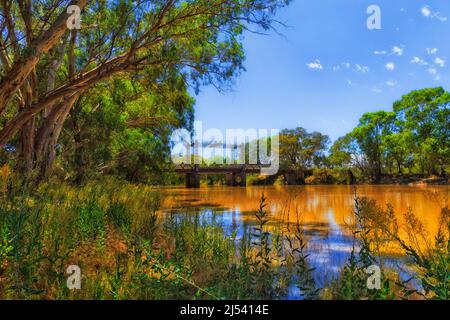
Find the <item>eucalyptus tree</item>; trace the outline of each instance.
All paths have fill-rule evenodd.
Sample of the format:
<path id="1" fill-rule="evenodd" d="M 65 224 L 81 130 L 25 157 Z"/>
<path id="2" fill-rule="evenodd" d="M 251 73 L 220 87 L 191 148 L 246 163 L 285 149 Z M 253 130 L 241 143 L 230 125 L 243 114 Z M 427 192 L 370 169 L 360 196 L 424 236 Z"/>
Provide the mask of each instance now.
<path id="1" fill-rule="evenodd" d="M 143 83 L 149 90 L 155 90 L 168 78 L 166 74 L 172 72 L 179 75 L 186 84 L 198 90 L 201 85 L 212 85 L 222 90 L 243 70 L 244 51 L 241 43 L 243 32 L 254 28 L 266 30 L 273 26 L 276 11 L 287 4 L 288 0 L 78 0 L 21 0 L 17 1 L 0 0 L 0 146 L 9 146 L 8 150 L 16 150 L 24 170 L 29 171 L 36 167 L 45 173 L 55 160 L 55 149 L 65 122 L 70 115 L 72 109 L 80 107 L 85 96 L 89 96 L 95 86 L 106 83 L 119 76 Z M 81 13 L 81 29 L 72 29 L 67 22 L 72 16 L 67 10 L 69 5 L 79 6 Z"/>
<path id="2" fill-rule="evenodd" d="M 445 172 L 446 167 L 450 167 L 450 93 L 441 87 L 429 88 L 413 91 L 405 95 L 399 100 L 394 103 L 394 108 L 400 127 L 402 133 L 410 137 L 403 142 L 400 142 L 401 146 L 409 148 L 414 157 L 414 161 L 419 165 L 419 170 L 425 173 L 429 173 L 439 174 Z"/>
<path id="3" fill-rule="evenodd" d="M 406 168 L 410 173 L 445 174 L 450 165 L 450 93 L 440 87 L 415 90 L 405 95 L 393 104 L 393 111 L 381 111 L 364 114 L 360 119 L 357 127 L 350 133 L 336 141 L 331 148 L 329 160 L 335 166 L 356 167 L 365 175 L 379 181 L 382 173 L 403 173 Z"/>
<path id="4" fill-rule="evenodd" d="M 295 129 L 285 129 L 280 132 L 280 147 L 279 151 L 280 155 L 280 164 L 282 168 L 304 171 L 321 165 L 325 155 L 325 152 L 329 143 L 329 137 L 318 132 L 314 132 L 310 133 L 306 131 L 306 129 L 300 127 Z"/>
<path id="5" fill-rule="evenodd" d="M 360 149 L 368 163 L 368 172 L 372 179 L 376 181 L 379 181 L 383 172 L 383 164 L 385 153 L 384 137 L 393 132 L 393 128 L 395 119 L 395 113 L 383 111 L 377 111 L 379 112 L 366 113 L 360 118 L 358 126 L 353 130 L 351 134 L 357 141 Z"/>

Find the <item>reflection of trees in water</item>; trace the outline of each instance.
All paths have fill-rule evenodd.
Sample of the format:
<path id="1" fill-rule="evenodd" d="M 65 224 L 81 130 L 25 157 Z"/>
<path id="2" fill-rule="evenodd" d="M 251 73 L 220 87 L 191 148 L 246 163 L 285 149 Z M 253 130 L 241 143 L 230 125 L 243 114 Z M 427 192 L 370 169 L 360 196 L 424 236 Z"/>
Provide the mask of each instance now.
<path id="1" fill-rule="evenodd" d="M 407 204 L 428 199 L 428 208 L 444 203 L 448 198 L 448 191 L 414 188 L 393 188 L 367 187 L 357 191 L 366 195 L 377 195 L 381 201 L 365 197 L 351 198 L 348 187 L 316 188 L 292 188 L 288 191 L 283 188 L 273 189 L 277 202 L 265 208 L 272 210 L 272 215 L 268 216 L 269 222 L 265 224 L 265 231 L 269 233 L 268 244 L 274 247 L 281 237 L 284 245 L 288 245 L 290 239 L 295 239 L 296 233 L 290 231 L 293 225 L 300 222 L 304 244 L 302 255 L 308 257 L 307 263 L 314 271 L 309 279 L 321 288 L 340 279 L 346 269 L 352 255 L 355 262 L 360 261 L 361 248 L 369 249 L 371 257 L 389 274 L 396 270 L 395 276 L 403 281 L 409 276 L 403 255 L 407 255 L 414 263 L 410 270 L 414 271 L 418 278 L 404 288 L 425 288 L 439 276 L 427 269 L 431 265 L 435 268 L 443 268 L 437 262 L 447 252 L 430 241 L 431 237 L 425 225 Z M 221 225 L 226 235 L 239 245 L 251 245 L 255 240 L 254 230 L 257 226 L 254 207 L 246 212 L 242 210 L 257 195 L 264 189 L 249 188 L 236 191 L 228 189 L 214 189 L 198 193 L 193 198 L 191 193 L 183 194 L 177 203 L 192 205 L 188 208 L 182 209 L 182 216 L 190 215 L 192 219 L 198 219 L 203 222 Z M 436 224 L 437 228 L 444 226 L 449 217 L 448 211 L 442 210 L 437 216 Z M 398 207 L 406 208 L 405 212 L 397 212 L 389 200 L 394 200 Z M 359 235 L 355 228 L 364 230 L 364 238 L 355 242 Z M 441 236 L 441 244 L 448 238 L 448 228 Z M 431 222 L 435 215 L 429 215 L 427 220 Z M 301 278 L 294 276 L 291 281 L 297 281 Z M 294 290 L 289 295 L 295 295 L 299 293 Z M 362 270 L 359 274 L 362 278 L 365 274 Z M 234 194 L 229 196 L 224 190 Z M 214 193 L 220 197 L 213 198 Z M 243 199 L 251 200 L 244 203 Z M 231 204 L 227 208 L 224 204 Z"/>
<path id="2" fill-rule="evenodd" d="M 225 188 L 221 187 L 203 188 L 198 190 L 170 189 L 165 190 L 171 197 L 165 202 L 165 208 L 180 207 L 186 206 L 193 207 L 221 209 L 233 211 L 238 209 L 242 215 L 253 212 L 258 205 L 259 199 L 263 190 L 267 196 L 270 204 L 268 209 L 272 219 L 288 221 L 295 218 L 291 213 L 298 209 L 303 213 L 305 223 L 330 223 L 327 214 L 331 209 L 338 224 L 345 224 L 353 210 L 353 194 L 351 186 L 271 186 L 269 187 Z M 358 186 L 359 195 L 374 198 L 381 206 L 391 202 L 399 222 L 403 222 L 403 215 L 411 206 L 419 219 L 423 221 L 432 232 L 436 232 L 439 219 L 440 208 L 444 198 L 448 198 L 450 188 L 446 186 L 426 187 L 414 186 Z"/>

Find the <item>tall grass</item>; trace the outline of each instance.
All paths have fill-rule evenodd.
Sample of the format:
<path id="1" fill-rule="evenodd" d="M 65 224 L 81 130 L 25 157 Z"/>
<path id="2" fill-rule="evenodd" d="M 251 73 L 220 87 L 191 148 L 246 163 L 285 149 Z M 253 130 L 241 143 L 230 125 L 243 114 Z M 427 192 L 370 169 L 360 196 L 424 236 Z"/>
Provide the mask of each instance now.
<path id="1" fill-rule="evenodd" d="M 381 251 L 381 246 L 386 244 L 386 239 L 381 236 L 376 227 L 372 224 L 371 215 L 373 209 L 371 200 L 366 198 L 362 198 L 355 194 L 354 203 L 354 220 L 351 226 L 353 237 L 352 250 L 346 264 L 340 274 L 340 278 L 333 284 L 332 295 L 333 299 L 358 300 L 378 300 L 395 299 L 395 287 L 396 275 L 391 274 L 385 269 Z M 369 276 L 368 273 L 370 266 L 375 266 L 381 269 L 381 285 L 379 289 L 369 288 L 367 280 Z M 384 214 L 383 220 L 389 220 L 393 218 L 394 214 L 393 210 L 390 210 Z"/>
<path id="2" fill-rule="evenodd" d="M 410 263 L 413 272 L 408 280 L 398 283 L 402 291 L 403 298 L 408 298 L 413 295 L 421 297 L 425 299 L 439 299 L 448 300 L 450 296 L 450 211 L 447 206 L 442 207 L 440 221 L 438 231 L 432 242 L 427 234 L 425 226 L 417 217 L 411 208 L 404 213 L 404 219 L 405 223 L 402 227 L 397 220 L 391 205 L 387 205 L 386 209 L 381 208 L 374 200 L 362 199 L 363 206 L 361 213 L 367 229 L 367 233 L 373 237 L 382 238 L 391 243 L 399 248 L 407 258 Z M 421 288 L 413 287 L 409 284 L 414 280 L 419 283 Z M 406 238 L 401 238 L 401 231 L 406 234 Z"/>
<path id="3" fill-rule="evenodd" d="M 448 299 L 449 287 L 449 270 L 448 209 L 443 209 L 442 226 L 432 246 L 426 252 L 399 237 L 399 228 L 391 206 L 385 210 L 369 199 L 355 197 L 355 220 L 353 226 L 354 249 L 339 278 L 327 287 L 319 288 L 315 278 L 316 270 L 311 267 L 307 236 L 299 218 L 295 225 L 288 224 L 286 228 L 274 226 L 267 211 L 268 198 L 262 195 L 259 207 L 254 212 L 255 224 L 242 223 L 229 230 L 222 225 L 217 213 L 206 215 L 187 209 L 164 214 L 160 211 L 161 195 L 149 187 L 126 184 L 115 180 L 105 180 L 78 188 L 50 183 L 28 192 L 11 187 L 0 194 L 0 298 L 5 299 L 285 299 L 292 285 L 298 287 L 304 299 L 379 299 L 408 298 L 412 294 L 425 298 Z M 394 241 L 410 258 L 415 268 L 415 276 L 422 285 L 421 289 L 413 288 L 407 283 L 401 281 L 393 271 L 385 267 L 381 258 L 383 248 Z M 365 269 L 373 263 L 382 267 L 382 289 L 374 291 L 367 290 Z M 79 265 L 82 273 L 82 290 L 68 290 L 66 283 L 68 265 Z M 421 229 L 412 214 L 408 212 L 408 228 Z"/>
<path id="4" fill-rule="evenodd" d="M 288 248 L 285 260 L 288 265 L 292 265 L 293 267 L 297 282 L 297 286 L 299 289 L 303 298 L 307 300 L 315 300 L 320 298 L 321 291 L 322 289 L 318 287 L 314 277 L 314 273 L 316 269 L 311 267 L 308 260 L 310 255 L 307 251 L 307 242 L 305 238 L 305 233 L 298 216 L 293 231 L 288 224 L 288 232 L 286 237 L 287 247 Z"/>

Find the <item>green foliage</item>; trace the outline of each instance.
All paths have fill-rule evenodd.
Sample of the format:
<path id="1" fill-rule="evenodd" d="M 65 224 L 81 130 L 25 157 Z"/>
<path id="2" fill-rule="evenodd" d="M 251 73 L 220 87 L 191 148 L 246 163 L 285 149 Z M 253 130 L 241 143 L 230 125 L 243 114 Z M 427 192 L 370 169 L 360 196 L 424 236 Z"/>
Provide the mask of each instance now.
<path id="1" fill-rule="evenodd" d="M 439 87 L 413 91 L 403 96 L 401 100 L 394 103 L 392 112 L 382 111 L 364 114 L 361 118 L 358 125 L 352 132 L 336 141 L 330 150 L 330 163 L 335 166 L 354 167 L 374 181 L 380 181 L 382 174 L 390 173 L 410 173 L 435 174 L 444 176 L 450 162 L 450 93 Z"/>
<path id="2" fill-rule="evenodd" d="M 182 127 L 191 128 L 193 116 L 193 100 L 187 93 L 186 85 L 179 80 L 166 78 L 167 84 L 162 83 L 159 91 L 151 91 L 147 84 L 138 82 L 131 78 L 124 77 L 115 79 L 110 86 L 100 85 L 93 90 L 94 94 L 85 97 L 82 101 L 82 108 L 73 111 L 63 138 L 63 143 L 69 145 L 74 141 L 78 143 L 78 147 L 72 149 L 60 159 L 65 170 L 65 175 L 70 174 L 76 182 L 81 182 L 87 178 L 100 174 L 113 174 L 133 182 L 162 183 L 170 180 L 170 136 L 174 130 Z M 169 73 L 169 76 L 179 77 L 178 75 Z"/>
<path id="3" fill-rule="evenodd" d="M 284 299 L 291 285 L 297 285 L 304 299 L 319 299 L 327 296 L 328 288 L 320 289 L 315 280 L 316 271 L 309 263 L 308 242 L 300 219 L 293 228 L 282 229 L 271 220 L 267 212 L 267 200 L 264 194 L 255 215 L 256 226 L 245 222 L 237 229 L 224 228 L 215 212 L 193 212 L 182 209 L 166 215 L 156 214 L 161 200 L 142 186 L 114 183 L 78 188 L 47 185 L 37 193 L 16 193 L 2 194 L 0 198 L 0 254 L 0 297 L 20 299 Z M 332 299 L 379 299 L 408 298 L 411 293 L 420 294 L 427 299 L 448 299 L 449 232 L 448 209 L 443 210 L 442 225 L 431 250 L 424 252 L 397 237 L 398 228 L 391 205 L 385 211 L 372 200 L 364 198 L 355 198 L 354 249 L 339 278 L 331 286 Z M 382 264 L 382 250 L 394 239 L 410 257 L 423 290 L 418 290 L 398 281 L 397 275 Z M 70 291 L 65 285 L 67 265 L 78 264 L 82 271 L 82 290 Z M 382 290 L 368 290 L 366 269 L 373 264 L 380 266 L 382 273 Z M 407 234 L 418 236 L 422 227 L 412 215 L 407 214 Z"/>
<path id="4" fill-rule="evenodd" d="M 89 202 L 79 207 L 78 211 L 79 211 L 78 215 L 77 224 L 79 234 L 81 241 L 95 240 L 98 244 L 103 245 L 105 240 L 106 233 L 105 218 L 105 214 L 96 202 Z"/>
<path id="5" fill-rule="evenodd" d="M 128 235 L 131 230 L 132 222 L 132 218 L 130 214 L 125 205 L 119 202 L 111 204 L 110 208 L 106 211 L 106 216 L 111 224 L 116 228 Z"/>
<path id="6" fill-rule="evenodd" d="M 346 136 L 338 138 L 333 144 L 330 149 L 329 161 L 332 166 L 337 167 L 341 166 L 348 167 L 352 165 L 354 160 L 354 155 L 358 152 L 353 142 L 353 137 L 348 133 Z"/>
<path id="7" fill-rule="evenodd" d="M 367 162 L 369 173 L 374 181 L 379 181 L 382 173 L 383 141 L 383 137 L 392 131 L 392 124 L 395 118 L 395 114 L 391 112 L 380 111 L 373 113 L 365 113 L 360 120 L 358 127 L 355 128 L 351 134 L 356 140 Z"/>
<path id="8" fill-rule="evenodd" d="M 289 169 L 306 170 L 323 165 L 325 158 L 324 153 L 329 143 L 329 137 L 318 132 L 308 133 L 303 127 L 290 130 L 286 129 L 280 132 L 280 146 L 279 150 L 280 156 L 280 164 L 282 168 Z"/>
<path id="9" fill-rule="evenodd" d="M 28 200 L 29 195 L 25 193 L 12 193 L 7 197 L 2 196 L 0 210 L 0 229 L 2 233 L 2 254 L 0 264 L 0 276 L 6 276 L 10 281 L 11 287 L 7 286 L 2 288 L 4 297 L 19 297 L 23 298 L 38 297 L 44 292 L 46 286 L 55 286 L 63 277 L 61 266 L 67 256 L 67 252 L 61 248 L 64 242 L 63 237 L 57 230 L 48 230 L 44 227 L 50 219 L 47 211 L 42 203 L 30 204 Z M 72 234 L 68 234 L 69 239 Z M 66 244 L 71 243 L 67 240 Z"/>
<path id="10" fill-rule="evenodd" d="M 288 244 L 288 254 L 286 258 L 294 265 L 295 273 L 297 280 L 297 285 L 301 292 L 302 297 L 307 300 L 316 300 L 320 298 L 320 291 L 314 278 L 314 274 L 315 268 L 311 268 L 309 265 L 308 259 L 310 255 L 307 252 L 307 244 L 304 231 L 298 219 L 295 225 L 294 237 L 291 236 L 290 225 L 288 228 L 289 233 L 285 238 Z"/>
<path id="11" fill-rule="evenodd" d="M 402 97 L 402 99 L 394 103 L 394 110 L 397 114 L 400 125 L 404 130 L 411 132 L 413 149 L 415 154 L 415 159 L 419 165 L 421 170 L 430 173 L 436 173 L 439 166 L 449 165 L 450 161 L 450 93 L 446 91 L 443 88 L 439 87 L 413 91 Z"/>
<path id="12" fill-rule="evenodd" d="M 12 237 L 7 225 L 5 224 L 1 230 L 0 233 L 0 262 L 0 266 L 7 263 L 7 259 L 9 255 L 13 250 L 14 249 L 12 245 Z"/>
<path id="13" fill-rule="evenodd" d="M 187 1 L 175 0 L 139 1 L 89 1 L 83 9 L 81 28 L 75 32 L 54 27 L 62 12 L 70 3 L 66 0 L 58 2 L 43 0 L 29 6 L 19 2 L 9 2 L 0 8 L 2 14 L 11 20 L 9 32 L 1 34 L 1 42 L 9 45 L 4 48 L 5 59 L 0 59 L 0 68 L 5 83 L 14 78 L 8 61 L 28 61 L 30 57 L 23 57 L 34 47 L 47 49 L 36 51 L 37 55 L 31 62 L 18 65 L 24 77 L 17 79 L 18 86 L 28 81 L 32 94 L 6 100 L 0 121 L 5 134 L 3 144 L 9 144 L 9 156 L 28 171 L 37 168 L 45 179 L 55 163 L 58 175 L 79 184 L 94 176 L 107 173 L 121 176 L 129 181 L 162 184 L 173 177 L 162 174 L 170 169 L 170 135 L 178 128 L 192 129 L 194 100 L 189 90 L 198 93 L 201 87 L 210 85 L 225 92 L 244 70 L 245 55 L 242 43 L 244 32 L 249 29 L 262 31 L 273 28 L 275 12 L 289 4 L 290 0 L 201 0 Z M 13 121 L 21 110 L 17 101 L 26 106 L 33 105 L 36 112 L 27 113 L 19 126 Z M 25 123 L 34 123 L 25 142 L 18 138 Z M 21 148 L 21 142 L 37 148 Z M 73 104 L 64 105 L 72 97 L 76 97 Z M 19 42 L 14 35 L 24 35 Z M 27 164 L 20 163 L 25 157 Z"/>
<path id="14" fill-rule="evenodd" d="M 266 231 L 266 226 L 269 221 L 267 216 L 266 205 L 267 207 L 266 199 L 263 192 L 261 197 L 259 210 L 255 214 L 258 224 L 254 229 L 253 236 L 255 240 L 252 244 L 256 247 L 256 255 L 254 259 L 251 263 L 251 266 L 253 270 L 252 277 L 252 282 L 255 289 L 255 294 L 262 299 L 269 299 L 273 294 L 272 289 L 273 273 L 271 265 L 272 262 L 271 257 L 271 253 L 272 249 L 269 242 L 269 232 Z"/>

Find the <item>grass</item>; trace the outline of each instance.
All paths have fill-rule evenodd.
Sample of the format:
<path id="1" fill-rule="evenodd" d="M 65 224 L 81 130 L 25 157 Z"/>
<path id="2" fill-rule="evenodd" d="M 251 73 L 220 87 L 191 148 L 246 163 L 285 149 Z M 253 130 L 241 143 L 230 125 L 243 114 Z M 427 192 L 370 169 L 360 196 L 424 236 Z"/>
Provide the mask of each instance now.
<path id="1" fill-rule="evenodd" d="M 311 267 L 307 238 L 298 212 L 297 223 L 269 229 L 268 199 L 262 194 L 260 205 L 255 212 L 256 225 L 244 224 L 240 229 L 226 230 L 215 214 L 206 216 L 187 209 L 163 215 L 159 213 L 161 196 L 151 188 L 127 184 L 116 180 L 105 180 L 79 187 L 49 183 L 29 192 L 11 186 L 3 190 L 0 199 L 0 299 L 285 299 L 291 286 L 296 285 L 304 299 L 405 299 L 409 298 L 436 299 L 449 299 L 449 210 L 443 209 L 441 228 L 433 244 L 428 244 L 427 250 L 399 237 L 400 226 L 396 222 L 392 207 L 381 208 L 372 200 L 355 196 L 355 220 L 353 224 L 354 249 L 340 273 L 340 277 L 321 289 L 315 280 L 315 269 Z M 382 250 L 388 243 L 397 245 L 412 262 L 416 280 L 421 284 L 421 289 L 412 287 L 409 281 L 401 281 L 395 271 L 385 267 L 382 258 Z M 367 268 L 374 263 L 382 268 L 382 289 L 374 291 L 367 289 Z M 68 290 L 66 269 L 70 265 L 77 265 L 82 269 L 82 290 Z M 411 211 L 406 213 L 407 229 L 417 235 L 421 227 Z"/>

